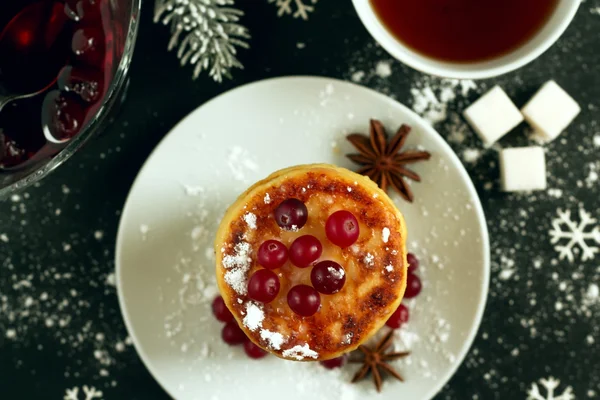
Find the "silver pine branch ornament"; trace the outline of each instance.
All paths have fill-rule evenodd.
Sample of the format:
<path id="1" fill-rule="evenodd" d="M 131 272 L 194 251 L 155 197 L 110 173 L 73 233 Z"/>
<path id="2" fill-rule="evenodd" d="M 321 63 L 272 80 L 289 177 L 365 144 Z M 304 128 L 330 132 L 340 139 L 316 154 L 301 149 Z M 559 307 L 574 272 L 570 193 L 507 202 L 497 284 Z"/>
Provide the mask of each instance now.
<path id="1" fill-rule="evenodd" d="M 234 0 L 156 0 L 155 5 L 154 21 L 170 26 L 172 36 L 168 45 L 168 50 L 178 47 L 177 56 L 182 66 L 188 64 L 195 65 L 192 78 L 196 79 L 204 70 L 217 82 L 221 82 L 224 76 L 231 78 L 231 68 L 244 68 L 237 58 L 237 48 L 248 48 L 249 44 L 245 40 L 250 38 L 247 28 L 237 22 L 244 13 L 240 10 L 232 7 Z"/>

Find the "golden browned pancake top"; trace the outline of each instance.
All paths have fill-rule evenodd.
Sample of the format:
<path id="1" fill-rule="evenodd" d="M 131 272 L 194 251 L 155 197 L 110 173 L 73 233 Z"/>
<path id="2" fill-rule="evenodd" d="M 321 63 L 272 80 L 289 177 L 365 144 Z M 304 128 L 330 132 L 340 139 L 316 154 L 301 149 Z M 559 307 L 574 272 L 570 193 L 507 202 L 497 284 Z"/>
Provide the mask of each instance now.
<path id="1" fill-rule="evenodd" d="M 323 164 L 296 166 L 279 171 L 249 188 L 228 210 L 221 224 L 215 241 L 217 281 L 225 303 L 249 338 L 264 349 L 284 358 L 296 360 L 322 360 L 336 357 L 357 347 L 379 329 L 400 304 L 406 285 L 406 229 L 403 217 L 386 194 L 367 178 L 345 169 Z M 261 267 L 256 261 L 256 251 L 265 240 L 274 239 L 281 241 L 288 247 L 298 237 L 307 234 L 317 237 L 323 245 L 323 252 L 319 260 L 334 260 L 345 268 L 346 283 L 339 292 L 331 295 L 320 294 L 321 308 L 313 316 L 305 317 L 295 314 L 287 305 L 287 294 L 290 288 L 299 284 L 311 285 L 310 276 L 311 267 L 298 269 L 288 261 L 282 268 L 273 270 L 279 278 L 281 287 L 277 298 L 268 304 L 258 303 L 248 298 L 246 288 L 249 277 Z M 360 236 L 352 246 L 342 249 L 329 242 L 325 233 L 325 222 L 332 213 L 342 209 L 352 212 L 359 222 Z M 308 210 L 308 221 L 299 231 L 287 231 L 280 228 L 273 217 L 274 209 L 287 198 L 296 198 L 305 203 Z"/>

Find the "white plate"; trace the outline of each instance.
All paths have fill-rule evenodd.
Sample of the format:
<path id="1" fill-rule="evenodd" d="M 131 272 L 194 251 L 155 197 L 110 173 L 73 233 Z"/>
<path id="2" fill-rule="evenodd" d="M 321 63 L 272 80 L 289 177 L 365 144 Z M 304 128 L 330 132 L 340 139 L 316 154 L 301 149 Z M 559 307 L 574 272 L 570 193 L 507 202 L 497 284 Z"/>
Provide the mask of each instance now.
<path id="1" fill-rule="evenodd" d="M 117 242 L 116 269 L 120 302 L 125 321 L 136 348 L 147 367 L 162 386 L 176 399 L 225 400 L 259 399 L 267 400 L 319 398 L 328 399 L 430 399 L 447 382 L 463 359 L 477 331 L 485 304 L 489 275 L 489 246 L 485 219 L 475 190 L 459 160 L 439 135 L 417 115 L 402 105 L 376 92 L 350 83 L 324 78 L 294 77 L 261 81 L 230 91 L 203 105 L 179 123 L 159 145 L 143 167 L 130 192 L 122 217 Z M 356 386 L 347 383 L 359 365 L 349 364 L 341 370 L 327 371 L 317 363 L 300 363 L 269 357 L 258 361 L 247 359 L 241 347 L 227 347 L 220 339 L 221 324 L 211 316 L 210 303 L 216 294 L 212 253 L 213 236 L 223 211 L 248 185 L 278 169 L 300 163 L 325 162 L 356 169 L 343 155 L 353 150 L 344 136 L 351 132 L 368 132 L 368 118 L 379 118 L 391 131 L 404 122 L 414 127 L 406 147 L 422 146 L 432 153 L 432 160 L 414 165 L 424 182 L 412 184 L 417 201 L 411 205 L 393 196 L 406 219 L 409 230 L 409 249 L 422 258 L 419 273 L 424 283 L 422 294 L 408 303 L 411 310 L 411 322 L 397 333 L 396 346 L 410 348 L 412 355 L 396 365 L 406 382 L 386 380 L 382 394 L 377 396 L 369 379 Z"/>

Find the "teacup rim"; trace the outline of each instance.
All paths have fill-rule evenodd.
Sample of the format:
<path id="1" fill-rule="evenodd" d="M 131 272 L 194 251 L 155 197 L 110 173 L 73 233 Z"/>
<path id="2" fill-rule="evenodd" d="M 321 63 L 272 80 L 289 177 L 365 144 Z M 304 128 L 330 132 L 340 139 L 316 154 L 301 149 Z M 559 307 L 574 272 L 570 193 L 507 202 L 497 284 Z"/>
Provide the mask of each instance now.
<path id="1" fill-rule="evenodd" d="M 546 23 L 531 39 L 508 54 L 486 61 L 467 63 L 455 63 L 438 60 L 425 56 L 408 47 L 390 33 L 372 8 L 370 0 L 353 0 L 354 7 L 362 23 L 370 34 L 391 56 L 414 69 L 427 74 L 444 78 L 457 79 L 469 79 L 476 80 L 496 77 L 516 70 L 535 60 L 551 47 L 565 31 L 573 19 L 580 5 L 580 0 L 561 0 Z"/>

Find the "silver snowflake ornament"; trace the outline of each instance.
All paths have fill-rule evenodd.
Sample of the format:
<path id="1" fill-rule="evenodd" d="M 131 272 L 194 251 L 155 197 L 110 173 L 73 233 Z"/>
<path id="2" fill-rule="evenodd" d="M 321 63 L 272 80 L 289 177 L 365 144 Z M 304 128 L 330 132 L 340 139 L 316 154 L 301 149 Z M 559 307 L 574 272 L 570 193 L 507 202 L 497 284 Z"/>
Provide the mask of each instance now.
<path id="1" fill-rule="evenodd" d="M 169 51 L 178 46 L 177 55 L 182 66 L 189 64 L 195 65 L 192 78 L 196 79 L 205 69 L 216 82 L 221 82 L 224 76 L 231 77 L 231 68 L 244 68 L 237 58 L 237 48 L 249 48 L 248 43 L 244 40 L 250 38 L 247 28 L 238 23 L 243 11 L 228 6 L 234 5 L 234 0 L 156 0 L 154 20 L 170 26 L 172 35 L 168 45 Z"/>
<path id="2" fill-rule="evenodd" d="M 593 243 L 600 244 L 600 227 L 596 225 L 596 219 L 591 217 L 591 214 L 580 208 L 579 211 L 579 224 L 571 219 L 571 211 L 567 211 L 557 210 L 558 217 L 552 221 L 552 228 L 549 233 L 551 237 L 551 243 L 555 244 L 554 249 L 559 252 L 559 259 L 567 259 L 572 263 L 574 260 L 574 255 L 581 252 L 581 261 L 592 260 L 600 250 L 599 246 L 594 246 Z"/>
<path id="3" fill-rule="evenodd" d="M 559 387 L 561 381 L 550 376 L 548 379 L 539 379 L 540 386 L 546 390 L 544 390 L 545 394 L 543 396 L 537 383 L 533 383 L 530 389 L 527 393 L 528 395 L 527 400 L 574 400 L 575 397 L 570 386 L 567 386 L 561 395 L 555 394 L 555 389 Z"/>
<path id="4" fill-rule="evenodd" d="M 314 6 L 309 4 L 316 4 L 319 0 L 269 0 L 269 3 L 274 3 L 278 9 L 277 14 L 279 16 L 292 14 L 294 18 L 301 18 L 308 21 L 309 13 L 314 12 Z"/>

